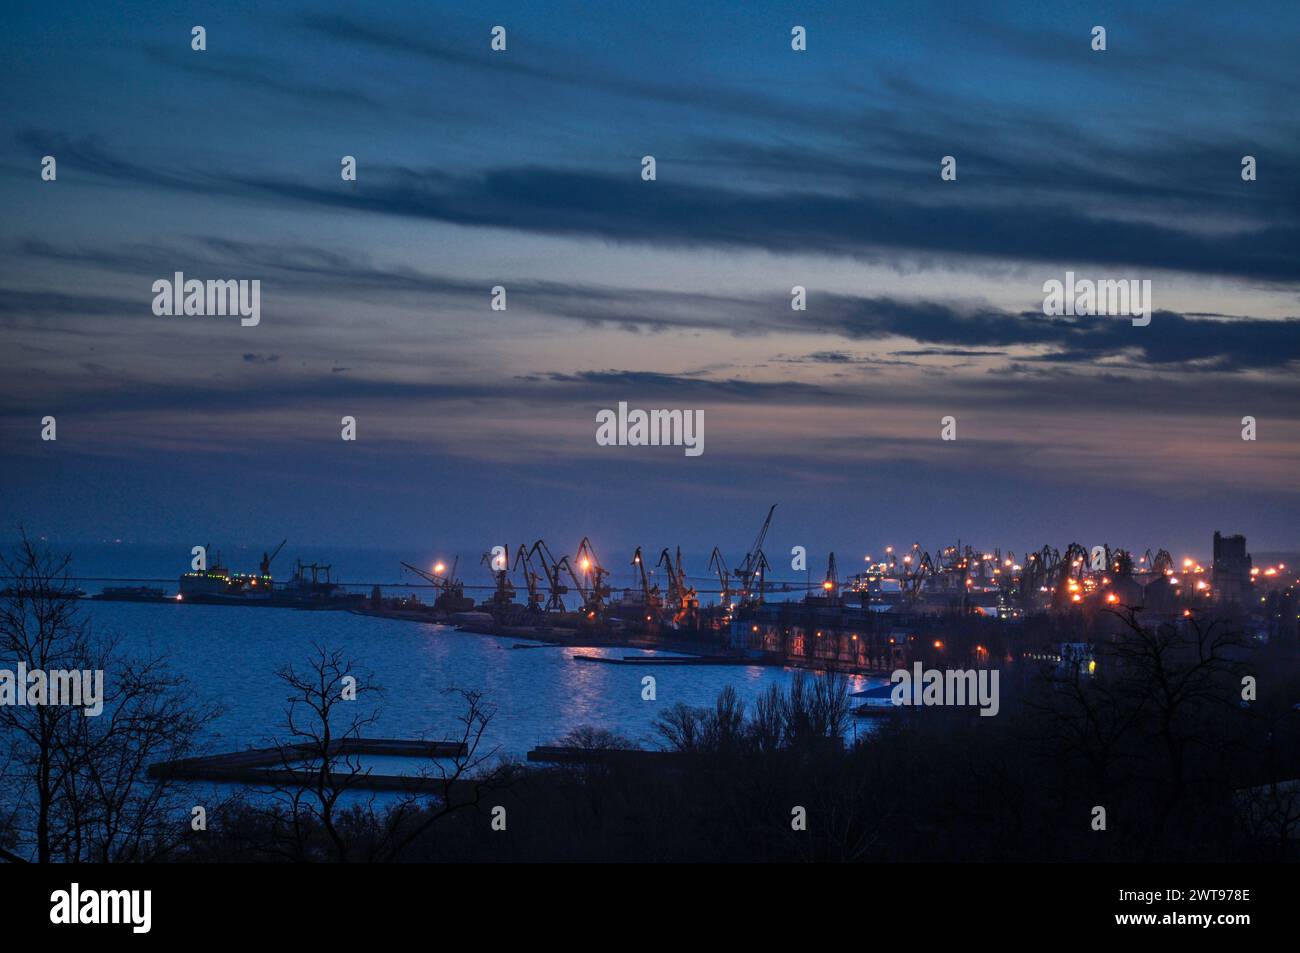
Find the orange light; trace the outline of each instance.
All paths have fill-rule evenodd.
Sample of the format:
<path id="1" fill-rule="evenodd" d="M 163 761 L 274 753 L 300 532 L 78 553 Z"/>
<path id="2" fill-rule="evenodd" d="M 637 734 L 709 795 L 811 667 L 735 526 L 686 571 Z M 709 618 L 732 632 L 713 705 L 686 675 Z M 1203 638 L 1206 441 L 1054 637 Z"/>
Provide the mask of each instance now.
<path id="1" fill-rule="evenodd" d="M 833 588 L 833 583 L 830 581 L 825 581 L 823 584 L 823 588 L 828 591 Z"/>
<path id="2" fill-rule="evenodd" d="M 438 574 L 442 574 L 445 570 L 445 565 L 441 562 L 437 562 L 433 568 L 434 573 Z"/>
<path id="3" fill-rule="evenodd" d="M 941 640 L 937 640 L 933 643 L 935 649 L 943 649 L 943 644 Z"/>
<path id="4" fill-rule="evenodd" d="M 1119 602 L 1118 596 L 1113 593 L 1111 593 L 1106 596 L 1106 601 L 1113 604 Z"/>

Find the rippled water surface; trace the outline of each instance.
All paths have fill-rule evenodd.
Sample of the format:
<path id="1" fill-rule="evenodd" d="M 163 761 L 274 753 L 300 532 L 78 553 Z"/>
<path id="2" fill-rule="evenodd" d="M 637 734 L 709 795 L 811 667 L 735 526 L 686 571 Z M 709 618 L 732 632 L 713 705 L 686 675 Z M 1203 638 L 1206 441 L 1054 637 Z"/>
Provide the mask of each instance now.
<path id="1" fill-rule="evenodd" d="M 341 651 L 384 689 L 378 723 L 366 729 L 366 736 L 438 739 L 455 736 L 463 702 L 448 689 L 482 690 L 496 710 L 484 743 L 520 759 L 534 745 L 554 742 L 572 728 L 588 724 L 613 731 L 643 744 L 654 745 L 653 719 L 672 704 L 711 705 L 724 685 L 731 684 L 748 704 L 770 684 L 788 684 L 790 670 L 757 666 L 666 666 L 612 665 L 573 661 L 574 650 L 557 647 L 512 648 L 522 640 L 465 633 L 443 626 L 373 618 L 344 612 L 313 612 L 281 609 L 90 602 L 80 603 L 98 631 L 118 633 L 128 651 L 165 653 L 200 695 L 226 708 L 205 739 L 211 750 L 228 750 L 265 744 L 282 732 L 288 690 L 274 675 L 284 665 L 305 666 L 313 641 Z M 643 702 L 641 679 L 649 673 L 656 678 L 657 700 Z M 621 649 L 579 649 L 583 653 L 617 657 L 644 653 Z M 854 679 L 850 690 L 868 687 L 866 679 Z"/>

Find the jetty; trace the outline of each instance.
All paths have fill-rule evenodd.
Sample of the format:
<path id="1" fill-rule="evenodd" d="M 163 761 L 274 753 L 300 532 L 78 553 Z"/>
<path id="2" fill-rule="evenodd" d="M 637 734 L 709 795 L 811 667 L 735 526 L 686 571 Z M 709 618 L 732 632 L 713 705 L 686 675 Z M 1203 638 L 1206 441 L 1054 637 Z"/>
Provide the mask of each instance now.
<path id="1" fill-rule="evenodd" d="M 211 781 L 265 787 L 282 787 L 310 783 L 314 773 L 293 766 L 320 756 L 319 747 L 309 744 L 291 744 L 175 760 L 153 764 L 146 771 L 150 778 L 164 780 Z M 465 743 L 393 739 L 348 738 L 333 741 L 328 749 L 331 759 L 369 755 L 405 757 L 423 760 L 464 757 L 468 754 Z M 364 770 L 355 776 L 345 771 L 336 771 L 339 786 L 366 790 L 445 794 L 446 783 L 439 777 L 423 775 L 383 775 Z"/>

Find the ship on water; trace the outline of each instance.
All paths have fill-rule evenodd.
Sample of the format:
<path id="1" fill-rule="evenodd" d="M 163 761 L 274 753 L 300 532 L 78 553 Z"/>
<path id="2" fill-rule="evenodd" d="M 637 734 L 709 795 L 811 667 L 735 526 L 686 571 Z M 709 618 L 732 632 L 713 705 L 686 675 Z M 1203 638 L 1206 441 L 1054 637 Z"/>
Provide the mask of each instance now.
<path id="1" fill-rule="evenodd" d="M 105 587 L 102 592 L 91 597 L 96 600 L 111 601 L 138 601 L 159 602 L 167 600 L 166 593 L 162 588 L 141 585 L 137 586 L 115 586 Z"/>
<path id="2" fill-rule="evenodd" d="M 366 602 L 366 595 L 348 592 L 343 585 L 331 580 L 331 566 L 314 563 L 306 564 L 298 560 L 293 576 L 280 589 L 272 591 L 273 604 L 290 606 L 298 608 L 327 608 L 336 609 L 356 606 Z"/>
<path id="3" fill-rule="evenodd" d="M 186 572 L 180 576 L 176 600 L 186 603 L 301 608 L 341 609 L 362 603 L 364 595 L 350 593 L 339 583 L 332 581 L 330 565 L 297 561 L 293 577 L 277 587 L 270 566 L 287 541 L 282 541 L 272 552 L 263 554 L 257 573 L 232 572 L 224 565 L 219 552 L 213 565 L 205 569 Z"/>
<path id="4" fill-rule="evenodd" d="M 269 574 L 255 574 L 231 572 L 218 561 L 217 564 L 207 569 L 183 573 L 179 580 L 178 600 L 197 603 L 242 604 L 269 603 L 273 590 L 273 580 Z"/>

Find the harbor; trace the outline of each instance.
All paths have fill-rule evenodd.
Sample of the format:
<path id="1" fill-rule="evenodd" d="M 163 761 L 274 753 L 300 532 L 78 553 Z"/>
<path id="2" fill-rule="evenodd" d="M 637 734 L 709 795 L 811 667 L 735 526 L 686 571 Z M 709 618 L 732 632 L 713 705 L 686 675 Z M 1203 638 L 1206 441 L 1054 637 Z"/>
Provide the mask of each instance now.
<path id="1" fill-rule="evenodd" d="M 776 572 L 767 541 L 778 507 L 770 506 L 751 545 L 732 561 L 715 545 L 702 571 L 685 558 L 681 547 L 635 547 L 629 559 L 604 561 L 588 535 L 571 550 L 554 550 L 543 538 L 527 544 L 492 546 L 467 573 L 459 556 L 436 559 L 426 568 L 407 558 L 396 558 L 397 580 L 340 580 L 332 563 L 296 558 L 285 579 L 275 574 L 286 541 L 263 550 L 254 570 L 228 568 L 218 549 L 194 547 L 196 565 L 178 575 L 173 589 L 165 578 L 77 578 L 69 583 L 67 598 L 84 598 L 86 587 L 109 582 L 91 600 L 191 607 L 210 606 L 334 612 L 573 649 L 616 647 L 672 653 L 693 661 L 656 661 L 655 665 L 777 665 L 882 677 L 915 661 L 970 665 L 1094 657 L 1094 646 L 1120 629 L 1131 610 L 1147 620 L 1183 625 L 1209 613 L 1236 620 L 1261 639 L 1295 640 L 1296 566 L 1282 558 L 1255 565 L 1242 537 L 1215 533 L 1209 558 L 1175 557 L 1162 547 L 1138 552 L 1109 544 L 1049 546 L 1022 553 L 960 542 L 926 550 L 919 543 L 867 553 L 858 571 L 843 570 L 833 551 L 815 571 L 803 560 L 804 580 Z"/>

